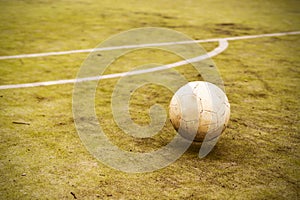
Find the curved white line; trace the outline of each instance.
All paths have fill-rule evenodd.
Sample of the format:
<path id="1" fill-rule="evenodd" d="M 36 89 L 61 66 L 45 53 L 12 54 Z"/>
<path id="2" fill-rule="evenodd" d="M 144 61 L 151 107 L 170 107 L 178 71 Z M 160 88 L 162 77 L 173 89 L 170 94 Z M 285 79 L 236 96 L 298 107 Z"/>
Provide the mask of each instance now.
<path id="1" fill-rule="evenodd" d="M 147 69 L 139 70 L 128 72 L 118 73 L 92 77 L 74 79 L 64 80 L 50 81 L 44 82 L 28 83 L 24 84 L 2 85 L 0 86 L 0 90 L 9 89 L 24 88 L 42 86 L 57 85 L 62 84 L 66 84 L 78 82 L 90 81 L 94 81 L 102 79 L 108 79 L 135 75 L 147 73 L 164 70 L 177 67 L 191 63 L 198 62 L 217 55 L 224 51 L 228 46 L 228 44 L 227 40 L 221 39 L 223 40 L 219 40 L 219 46 L 212 51 L 207 53 L 207 54 L 196 57 L 189 59 L 161 66 Z"/>
<path id="2" fill-rule="evenodd" d="M 263 34 L 256 35 L 240 36 L 235 37 L 219 38 L 207 39 L 203 40 L 185 41 L 170 42 L 162 43 L 143 44 L 137 45 L 127 45 L 121 46 L 109 47 L 90 49 L 72 50 L 66 51 L 52 52 L 38 53 L 28 54 L 12 55 L 4 56 L 0 56 L 0 60 L 11 59 L 29 58 L 36 57 L 54 56 L 58 55 L 62 55 L 80 53 L 88 53 L 96 51 L 107 51 L 121 49 L 125 49 L 149 47 L 154 47 L 170 45 L 182 44 L 197 43 L 212 42 L 216 42 L 223 39 L 224 40 L 229 40 L 227 41 L 235 40 L 252 39 L 266 37 L 284 36 L 287 35 L 295 35 L 300 34 L 300 31 L 294 31 L 292 32 L 283 32 L 279 33 Z"/>

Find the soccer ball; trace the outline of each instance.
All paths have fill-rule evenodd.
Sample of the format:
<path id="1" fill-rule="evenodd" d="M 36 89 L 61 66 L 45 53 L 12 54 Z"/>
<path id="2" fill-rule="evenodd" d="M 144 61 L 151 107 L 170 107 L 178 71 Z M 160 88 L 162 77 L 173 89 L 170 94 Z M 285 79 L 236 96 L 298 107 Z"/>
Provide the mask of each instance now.
<path id="1" fill-rule="evenodd" d="M 225 129 L 229 120 L 230 112 L 230 105 L 227 98 L 226 94 L 217 86 L 211 83 L 202 81 L 194 81 L 187 84 L 181 87 L 174 95 L 170 103 L 169 108 L 169 114 L 172 125 L 181 136 L 187 139 L 197 141 L 202 141 L 206 136 L 209 141 L 219 136 Z"/>

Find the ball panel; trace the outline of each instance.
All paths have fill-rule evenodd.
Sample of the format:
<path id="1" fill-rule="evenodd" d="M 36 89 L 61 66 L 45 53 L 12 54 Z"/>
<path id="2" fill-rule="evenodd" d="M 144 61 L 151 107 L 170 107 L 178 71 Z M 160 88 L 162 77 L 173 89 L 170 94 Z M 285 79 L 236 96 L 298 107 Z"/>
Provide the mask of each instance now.
<path id="1" fill-rule="evenodd" d="M 198 120 L 189 121 L 181 120 L 181 124 L 179 129 L 178 131 L 180 135 L 189 140 L 193 140 L 194 138 L 197 134 L 197 130 L 199 125 L 197 124 L 199 124 Z"/>
<path id="2" fill-rule="evenodd" d="M 169 115 L 171 122 L 176 130 L 178 130 L 180 125 L 180 121 L 182 117 L 181 108 L 178 98 L 176 95 L 174 95 L 171 101 L 169 108 Z"/>
<path id="3" fill-rule="evenodd" d="M 189 94 L 191 95 L 182 95 L 180 98 L 181 106 L 182 110 L 182 119 L 186 121 L 190 121 L 199 120 L 200 114 L 202 111 L 202 106 L 199 100 L 194 94 Z"/>

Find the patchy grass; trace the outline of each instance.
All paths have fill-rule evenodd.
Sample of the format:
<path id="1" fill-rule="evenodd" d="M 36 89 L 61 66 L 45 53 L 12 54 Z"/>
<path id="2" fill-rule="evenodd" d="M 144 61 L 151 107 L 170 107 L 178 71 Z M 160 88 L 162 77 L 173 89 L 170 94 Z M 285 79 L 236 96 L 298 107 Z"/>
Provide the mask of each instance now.
<path id="1" fill-rule="evenodd" d="M 0 171 L 0 193 L 2 199 L 74 199 L 74 195 L 79 199 L 237 199 L 299 199 L 299 127 L 300 90 L 299 86 L 300 40 L 299 36 L 285 36 L 281 37 L 234 41 L 230 41 L 228 50 L 214 58 L 224 80 L 228 97 L 231 104 L 231 120 L 227 129 L 212 152 L 204 159 L 197 158 L 200 143 L 194 143 L 183 156 L 170 166 L 152 173 L 136 174 L 126 174 L 107 167 L 90 155 L 81 142 L 75 128 L 72 113 L 72 97 L 73 85 L 64 85 L 0 91 Z M 152 26 L 165 27 L 180 31 L 196 39 L 300 30 L 299 1 L 225 1 L 184 1 L 151 1 L 146 5 L 141 1 L 97 1 L 91 0 L 61 1 L 54 3 L 45 0 L 37 1 L 0 1 L 2 12 L 0 12 L 0 55 L 7 55 L 88 48 L 92 48 L 113 34 L 133 28 Z M 75 78 L 81 64 L 87 55 L 82 54 L 8 60 L 0 60 L 0 85 Z M 110 112 L 109 101 L 112 89 L 117 80 L 105 80 L 106 87 L 97 89 L 97 94 L 104 98 L 98 99 L 96 110 L 101 122 L 116 144 L 126 150 L 140 151 L 144 152 L 158 148 L 168 143 L 174 134 L 170 123 L 155 137 L 144 140 L 132 138 L 122 133 L 114 123 Z M 157 101 L 166 107 L 172 94 L 167 90 L 151 85 L 138 90 L 132 98 L 131 116 L 138 123 L 147 123 L 149 119 L 147 113 L 150 105 Z M 149 62 L 170 63 L 179 58 L 162 54 L 154 54 L 145 60 L 123 58 L 108 72 L 127 71 L 131 66 Z M 200 79 L 191 68 L 177 68 L 183 74 L 190 80 Z M 216 43 L 202 44 L 208 51 L 215 47 Z M 26 122 L 18 125 L 12 122 Z M 141 59 L 145 59 L 145 55 L 141 54 Z"/>

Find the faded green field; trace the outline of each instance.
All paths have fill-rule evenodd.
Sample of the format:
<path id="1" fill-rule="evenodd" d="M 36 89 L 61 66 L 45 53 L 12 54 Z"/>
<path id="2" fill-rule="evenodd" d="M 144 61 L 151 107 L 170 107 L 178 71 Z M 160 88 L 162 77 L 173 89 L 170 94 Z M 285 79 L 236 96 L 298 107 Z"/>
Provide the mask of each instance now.
<path id="1" fill-rule="evenodd" d="M 19 89 L 0 90 L 0 199 L 74 199 L 73 194 L 79 199 L 299 199 L 300 164 L 299 137 L 300 59 L 300 35 L 230 41 L 228 50 L 213 58 L 224 81 L 228 98 L 231 104 L 231 119 L 228 127 L 211 153 L 203 159 L 198 159 L 198 152 L 201 144 L 195 142 L 182 157 L 168 167 L 151 173 L 135 174 L 127 174 L 113 169 L 103 164 L 90 155 L 82 143 L 75 129 L 72 112 L 72 84 Z M 8 55 L 93 48 L 112 35 L 134 28 L 147 27 L 164 27 L 179 31 L 195 39 L 203 39 L 279 32 L 296 31 L 300 30 L 300 1 L 241 1 L 235 0 L 191 1 L 125 1 L 65 0 L 56 2 L 43 0 L 37 1 L 8 1 L 0 0 L 0 55 Z M 80 66 L 88 54 L 74 54 L 70 55 L 4 60 L 0 60 L 0 85 L 67 79 L 75 78 Z M 160 134 L 152 138 L 142 140 L 125 135 L 114 123 L 110 110 L 110 96 L 117 79 L 105 80 L 106 87 L 98 88 L 97 95 L 104 98 L 97 99 L 96 111 L 102 125 L 115 144 L 128 151 L 147 152 L 165 145 L 171 140 L 175 133 L 169 121 Z M 132 98 L 131 112 L 133 120 L 141 124 L 145 124 L 150 120 L 147 114 L 149 107 L 157 101 L 166 107 L 172 95 L 169 91 L 152 85 L 139 89 Z M 152 55 L 141 53 L 141 57 L 125 57 L 114 65 L 111 72 L 129 71 L 132 66 L 147 63 L 172 63 L 179 58 L 157 53 Z M 191 69 L 178 67 L 178 71 L 186 76 L 188 80 L 199 80 L 198 75 Z M 208 51 L 216 47 L 217 43 L 200 44 Z M 20 121 L 30 125 L 12 123 Z"/>

